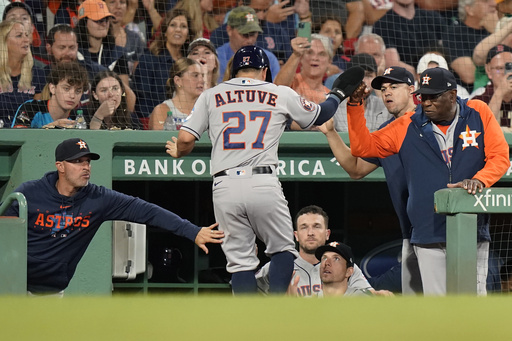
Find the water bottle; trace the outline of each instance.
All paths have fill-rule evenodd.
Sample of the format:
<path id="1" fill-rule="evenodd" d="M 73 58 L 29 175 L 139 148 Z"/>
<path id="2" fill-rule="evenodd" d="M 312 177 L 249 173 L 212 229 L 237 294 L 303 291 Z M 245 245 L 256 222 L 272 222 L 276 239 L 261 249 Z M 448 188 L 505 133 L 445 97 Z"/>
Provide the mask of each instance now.
<path id="1" fill-rule="evenodd" d="M 83 111 L 78 109 L 76 119 L 76 123 L 75 128 L 78 129 L 87 129 L 87 123 L 83 115 Z"/>
<path id="2" fill-rule="evenodd" d="M 167 113 L 167 117 L 163 125 L 163 130 L 168 131 L 176 131 L 176 125 L 172 115 L 172 111 L 168 111 Z"/>

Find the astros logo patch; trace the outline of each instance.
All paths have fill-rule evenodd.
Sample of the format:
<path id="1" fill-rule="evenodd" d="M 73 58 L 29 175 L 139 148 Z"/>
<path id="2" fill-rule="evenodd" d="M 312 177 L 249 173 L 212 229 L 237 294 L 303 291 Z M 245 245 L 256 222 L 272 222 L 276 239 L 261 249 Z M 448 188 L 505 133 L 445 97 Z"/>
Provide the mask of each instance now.
<path id="1" fill-rule="evenodd" d="M 313 111 L 314 109 L 314 104 L 309 101 L 301 97 L 300 100 L 303 107 L 308 111 Z"/>
<path id="2" fill-rule="evenodd" d="M 328 246 L 336 247 L 341 244 L 337 243 L 339 242 L 332 242 L 328 244 L 330 245 Z"/>
<path id="3" fill-rule="evenodd" d="M 430 79 L 432 78 L 427 75 L 425 75 L 422 80 L 422 85 L 429 85 L 429 81 L 432 80 Z"/>
<path id="4" fill-rule="evenodd" d="M 470 130 L 469 126 L 467 125 L 466 127 L 466 131 L 461 133 L 458 137 L 464 141 L 464 142 L 462 146 L 462 150 L 463 150 L 468 147 L 473 146 L 479 148 L 477 140 L 476 142 L 477 137 L 482 133 L 480 132 L 476 132 L 476 130 Z"/>
<path id="5" fill-rule="evenodd" d="M 254 21 L 254 15 L 250 13 L 249 13 L 245 16 L 247 21 L 248 22 Z"/>
<path id="6" fill-rule="evenodd" d="M 395 70 L 394 69 L 390 67 L 391 68 L 387 68 L 384 72 L 383 75 L 387 75 L 391 73 L 391 71 Z"/>
<path id="7" fill-rule="evenodd" d="M 81 149 L 87 148 L 87 145 L 84 141 L 80 140 L 80 141 L 76 143 L 76 144 L 80 146 L 80 150 Z"/>

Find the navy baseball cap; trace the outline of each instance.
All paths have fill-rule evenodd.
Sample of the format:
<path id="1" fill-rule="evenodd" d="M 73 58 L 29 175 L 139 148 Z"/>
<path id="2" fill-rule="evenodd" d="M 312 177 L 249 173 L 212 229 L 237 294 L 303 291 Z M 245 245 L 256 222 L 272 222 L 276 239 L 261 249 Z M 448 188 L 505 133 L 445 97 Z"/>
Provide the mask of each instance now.
<path id="1" fill-rule="evenodd" d="M 77 159 L 84 156 L 89 156 L 93 160 L 97 160 L 101 157 L 99 155 L 90 151 L 88 146 L 86 142 L 79 138 L 71 138 L 73 139 L 68 139 L 60 143 L 56 148 L 55 153 L 55 157 L 56 161 L 68 161 Z"/>
<path id="2" fill-rule="evenodd" d="M 26 4 L 22 2 L 16 1 L 8 4 L 5 8 L 3 13 L 2 20 L 3 21 L 5 20 L 7 16 L 9 11 L 14 8 L 21 8 L 27 11 L 27 12 L 30 16 L 33 22 L 33 12 L 29 5 Z"/>
<path id="3" fill-rule="evenodd" d="M 372 80 L 371 86 L 375 89 L 380 90 L 383 83 L 387 82 L 392 83 L 404 83 L 408 85 L 414 85 L 414 77 L 409 71 L 401 67 L 393 66 L 388 68 L 384 71 L 383 75 L 377 77 Z"/>
<path id="4" fill-rule="evenodd" d="M 347 267 L 353 267 L 353 255 L 351 249 L 348 245 L 338 242 L 331 242 L 331 243 L 321 246 L 315 251 L 315 257 L 320 260 L 322 256 L 325 252 L 329 251 L 337 253 L 343 257 L 347 262 Z"/>
<path id="5" fill-rule="evenodd" d="M 456 82 L 454 75 L 448 70 L 438 67 L 435 68 L 427 69 L 420 76 L 420 88 L 412 94 L 430 94 L 434 95 L 442 93 L 451 90 L 458 88 Z"/>
<path id="6" fill-rule="evenodd" d="M 486 64 L 487 64 L 497 55 L 504 52 L 511 52 L 512 54 L 512 48 L 506 45 L 500 44 L 498 44 L 489 50 L 488 55 L 487 53 Z"/>

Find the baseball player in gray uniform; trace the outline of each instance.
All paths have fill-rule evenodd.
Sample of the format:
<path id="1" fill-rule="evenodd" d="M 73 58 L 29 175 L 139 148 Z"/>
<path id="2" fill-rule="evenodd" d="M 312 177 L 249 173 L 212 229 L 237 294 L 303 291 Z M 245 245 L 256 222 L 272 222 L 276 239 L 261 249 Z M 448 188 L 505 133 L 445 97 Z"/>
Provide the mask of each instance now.
<path id="1" fill-rule="evenodd" d="M 286 200 L 276 173 L 278 144 L 288 119 L 292 119 L 304 129 L 324 123 L 333 116 L 340 102 L 353 92 L 364 76 L 364 71 L 360 68 L 349 69 L 337 79 L 326 101 L 319 105 L 305 100 L 290 88 L 272 84 L 268 58 L 262 49 L 255 46 L 244 46 L 233 55 L 231 74 L 233 78 L 203 92 L 196 102 L 193 110 L 176 137 L 166 143 L 167 153 L 176 158 L 189 154 L 202 134 L 207 131 L 212 144 L 211 166 L 214 213 L 220 229 L 226 233 L 222 246 L 227 260 L 227 271 L 232 274 L 231 284 L 234 294 L 258 292 L 255 273 L 259 263 L 255 244 L 256 237 L 265 243 L 265 254 L 270 257 L 269 280 L 271 293 L 285 293 L 292 277 L 294 259 L 298 256 L 294 246 L 292 222 Z"/>
<path id="2" fill-rule="evenodd" d="M 294 233 L 299 249 L 299 255 L 294 262 L 294 279 L 292 279 L 290 287 L 290 294 L 294 294 L 296 290 L 297 295 L 305 297 L 318 296 L 322 296 L 322 284 L 320 274 L 320 262 L 315 255 L 317 248 L 324 246 L 330 236 L 331 231 L 328 227 L 329 218 L 327 214 L 321 207 L 314 205 L 309 205 L 301 209 L 295 217 L 295 222 L 296 230 Z M 390 292 L 385 290 L 376 292 L 369 283 L 359 267 L 354 262 L 353 267 L 353 273 L 348 280 L 348 292 L 359 293 L 374 293 L 380 295 L 390 294 Z M 257 273 L 256 276 L 259 290 L 264 293 L 268 293 L 269 283 L 269 267 L 270 263 L 266 263 Z"/>

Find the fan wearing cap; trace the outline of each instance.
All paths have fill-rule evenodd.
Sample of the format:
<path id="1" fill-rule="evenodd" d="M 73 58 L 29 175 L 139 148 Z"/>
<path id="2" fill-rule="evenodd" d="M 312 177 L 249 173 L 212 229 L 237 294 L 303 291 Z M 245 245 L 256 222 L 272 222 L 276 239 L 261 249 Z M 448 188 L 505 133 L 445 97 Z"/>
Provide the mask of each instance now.
<path id="1" fill-rule="evenodd" d="M 235 53 L 237 51 L 244 46 L 255 45 L 258 36 L 262 31 L 255 10 L 247 6 L 241 6 L 232 10 L 228 16 L 226 28 L 230 41 L 217 48 L 217 52 L 220 64 L 218 84 L 222 82 L 228 61 Z M 277 57 L 271 52 L 265 49 L 263 49 L 270 63 L 270 70 L 273 77 L 278 74 L 280 67 Z"/>
<path id="2" fill-rule="evenodd" d="M 366 124 L 370 131 L 374 131 L 391 118 L 392 116 L 387 109 L 381 96 L 376 95 L 373 90 L 365 94 L 365 102 L 364 100 Z M 358 66 L 362 67 L 365 71 L 364 81 L 368 89 L 372 89 L 371 84 L 376 75 L 377 69 L 377 65 L 374 57 L 365 53 L 361 53 L 354 55 L 348 64 L 349 67 Z M 347 114 L 347 103 L 343 102 L 338 109 L 334 117 L 334 122 L 336 131 L 341 132 L 348 132 Z M 379 88 L 375 88 L 376 90 L 380 90 Z"/>
<path id="3" fill-rule="evenodd" d="M 105 2 L 100 0 L 86 0 L 80 6 L 78 12 L 79 21 L 75 29 L 78 45 L 78 59 L 99 64 L 118 74 L 122 81 L 124 86 L 127 100 L 127 110 L 131 112 L 135 110 L 136 97 L 129 85 L 129 67 L 124 48 L 116 44 L 115 38 L 110 30 L 110 21 L 115 18 L 113 14 L 109 12 L 108 8 Z"/>
<path id="4" fill-rule="evenodd" d="M 392 202 L 400 223 L 403 241 L 402 250 L 402 265 L 401 269 L 402 285 L 402 295 L 422 293 L 422 288 L 417 259 L 413 252 L 410 242 L 411 234 L 411 223 L 408 217 L 406 208 L 409 195 L 404 171 L 399 156 L 395 154 L 385 158 L 362 158 L 353 156 L 350 149 L 336 131 L 332 119 L 319 128 L 325 135 L 332 151 L 341 167 L 349 174 L 352 179 L 361 179 L 376 170 L 379 166 L 383 168 Z M 416 107 L 412 93 L 414 89 L 414 76 L 403 67 L 393 66 L 384 71 L 383 75 L 374 78 L 371 84 L 374 89 L 380 90 L 380 94 L 388 111 L 393 116 L 378 129 L 381 129 L 405 114 L 414 112 Z"/>
<path id="5" fill-rule="evenodd" d="M 319 105 L 306 100 L 289 87 L 276 85 L 270 82 L 272 78 L 269 60 L 264 50 L 256 46 L 244 46 L 237 51 L 233 58 L 231 72 L 231 79 L 203 92 L 196 101 L 193 111 L 179 131 L 178 138 L 174 137 L 166 145 L 166 152 L 176 159 L 190 154 L 203 134 L 207 132 L 212 143 L 211 160 L 211 172 L 214 182 L 212 189 L 215 214 L 220 229 L 227 231 L 222 247 L 227 260 L 227 271 L 232 273 L 232 289 L 235 294 L 258 293 L 255 273 L 259 263 L 255 246 L 256 235 L 267 245 L 265 252 L 271 259 L 269 280 L 271 293 L 285 293 L 292 277 L 293 261 L 297 256 L 293 239 L 293 227 L 288 206 L 276 173 L 278 162 L 277 152 L 279 143 L 289 117 L 306 130 L 314 124 L 321 124 L 330 119 L 341 101 L 351 94 L 364 77 L 364 71 L 360 68 L 349 69 L 339 77 L 332 92 L 325 101 Z"/>
<path id="6" fill-rule="evenodd" d="M 424 71 L 420 78 L 420 87 L 415 93 L 421 95 L 421 106 L 414 112 L 409 112 L 380 130 L 370 133 L 365 125 L 362 101 L 366 90 L 363 84 L 350 96 L 348 107 L 350 147 L 352 154 L 359 157 L 387 157 L 397 153 L 402 163 L 408 190 L 407 213 L 412 226 L 411 243 L 415 254 L 418 260 L 424 295 L 446 295 L 446 216 L 434 213 L 434 191 L 445 188 L 462 188 L 472 195 L 483 191 L 484 187 L 490 187 L 504 175 L 510 166 L 508 144 L 492 112 L 484 102 L 477 100 L 463 100 L 457 97 L 456 83 L 455 78 L 451 72 L 442 68 L 432 68 Z M 486 295 L 486 285 L 488 254 L 490 237 L 488 216 L 483 215 L 478 218 L 478 260 L 477 272 L 478 294 Z"/>
<path id="7" fill-rule="evenodd" d="M 208 89 L 216 85 L 219 77 L 219 71 L 220 65 L 216 50 L 212 43 L 208 39 L 204 38 L 198 38 L 193 41 L 189 46 L 187 53 L 187 57 L 192 59 L 198 61 L 201 66 L 204 82 L 204 89 Z"/>
<path id="8" fill-rule="evenodd" d="M 486 86 L 475 90 L 472 98 L 481 100 L 488 104 L 495 116 L 497 120 L 505 131 L 509 131 L 511 124 L 509 115 L 512 111 L 512 48 L 506 45 L 500 44 L 490 49 L 485 67 L 486 74 L 491 81 Z"/>
<path id="9" fill-rule="evenodd" d="M 77 265 L 100 226 L 103 222 L 113 220 L 123 220 L 155 226 L 193 241 L 208 254 L 205 243 L 221 243 L 222 232 L 213 230 L 216 224 L 201 228 L 167 210 L 138 198 L 126 195 L 110 189 L 90 183 L 91 173 L 91 160 L 98 160 L 101 156 L 91 151 L 87 142 L 80 138 L 71 138 L 60 143 L 55 150 L 55 161 L 56 171 L 47 172 L 41 179 L 25 182 L 14 191 L 23 193 L 27 200 L 28 214 L 27 245 L 28 249 L 27 282 L 28 291 L 34 294 L 50 294 L 62 292 L 67 287 L 75 272 Z M 7 211 L 5 216 L 19 216 L 19 208 L 16 202 Z"/>

